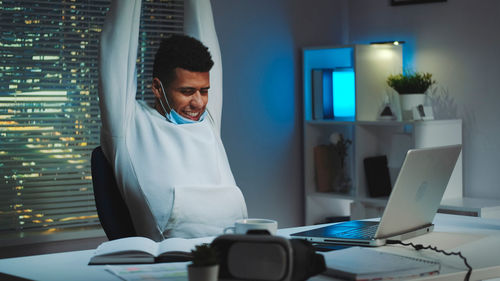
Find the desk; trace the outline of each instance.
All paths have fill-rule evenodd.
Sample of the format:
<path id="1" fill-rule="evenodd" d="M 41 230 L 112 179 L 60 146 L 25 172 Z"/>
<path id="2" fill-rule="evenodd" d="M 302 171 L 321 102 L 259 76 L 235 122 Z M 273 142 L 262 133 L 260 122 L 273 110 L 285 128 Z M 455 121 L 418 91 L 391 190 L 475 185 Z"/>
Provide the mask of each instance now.
<path id="1" fill-rule="evenodd" d="M 441 249 L 451 251 L 460 251 L 468 260 L 473 269 L 471 280 L 482 280 L 500 277 L 500 220 L 485 219 L 474 217 L 437 214 L 434 221 L 435 225 L 434 232 L 408 240 L 415 243 L 430 244 L 437 246 Z M 94 250 L 84 250 L 71 252 L 5 259 L 0 259 L 0 272 L 6 273 L 35 280 L 48 281 L 80 281 L 91 281 L 95 280 L 104 281 L 116 281 L 120 279 L 104 270 L 104 266 L 88 266 L 87 264 Z M 441 262 L 441 274 L 434 276 L 428 276 L 417 280 L 463 280 L 466 272 L 466 268 L 461 259 L 455 256 L 445 256 L 425 250 L 417 252 L 405 247 L 394 245 L 377 248 L 384 251 L 408 254 L 416 257 L 420 256 L 434 258 L 438 258 Z M 308 229 L 315 226 L 307 226 L 294 228 L 280 229 L 277 234 L 287 237 L 292 233 Z M 322 276 L 317 276 L 309 280 L 316 281 L 333 279 Z"/>

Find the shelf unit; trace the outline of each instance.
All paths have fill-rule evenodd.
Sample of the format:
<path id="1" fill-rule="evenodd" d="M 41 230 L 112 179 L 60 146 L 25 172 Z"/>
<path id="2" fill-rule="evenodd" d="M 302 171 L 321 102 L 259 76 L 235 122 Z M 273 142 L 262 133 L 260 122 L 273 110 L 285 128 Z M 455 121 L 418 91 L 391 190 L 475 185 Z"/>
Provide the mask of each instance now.
<path id="1" fill-rule="evenodd" d="M 388 198 L 373 198 L 369 196 L 364 172 L 363 160 L 367 157 L 383 155 L 387 155 L 391 184 L 393 185 L 398 174 L 406 153 L 410 149 L 444 145 L 461 144 L 462 128 L 462 120 L 457 119 L 453 120 L 441 120 L 408 122 L 390 121 L 355 121 L 351 122 L 321 121 L 306 121 L 304 127 L 305 192 L 306 196 L 306 224 L 316 223 L 329 216 L 349 216 L 354 219 L 366 218 L 376 216 L 380 216 Z M 328 143 L 329 136 L 333 133 L 342 133 L 353 142 L 348 151 L 347 167 L 352 179 L 351 189 L 347 193 L 331 192 L 318 192 L 316 182 L 313 150 L 316 145 Z M 444 199 L 462 198 L 462 160 L 460 155 L 445 193 Z M 320 211 L 318 206 L 322 206 Z"/>
<path id="2" fill-rule="evenodd" d="M 306 224 L 322 223 L 326 217 L 342 217 L 349 216 L 352 220 L 380 216 L 388 198 L 371 198 L 368 194 L 364 171 L 363 160 L 367 157 L 387 155 L 391 184 L 393 185 L 408 149 L 444 145 L 461 144 L 462 136 L 462 120 L 402 121 L 377 121 L 378 112 L 383 103 L 387 87 L 385 81 L 387 75 L 402 72 L 402 51 L 400 46 L 386 45 L 352 45 L 348 46 L 304 48 L 303 53 L 304 109 L 304 183 Z M 324 68 L 350 67 L 354 70 L 355 80 L 355 117 L 348 121 L 338 118 L 331 120 L 314 120 L 313 108 L 314 104 L 313 98 L 311 73 L 313 69 Z M 331 191 L 318 193 L 315 174 L 314 147 L 330 143 L 329 138 L 332 133 L 339 133 L 353 142 L 348 148 L 345 168 L 350 178 L 350 188 L 347 192 Z M 445 199 L 462 198 L 462 160 L 460 156 L 444 196 Z"/>

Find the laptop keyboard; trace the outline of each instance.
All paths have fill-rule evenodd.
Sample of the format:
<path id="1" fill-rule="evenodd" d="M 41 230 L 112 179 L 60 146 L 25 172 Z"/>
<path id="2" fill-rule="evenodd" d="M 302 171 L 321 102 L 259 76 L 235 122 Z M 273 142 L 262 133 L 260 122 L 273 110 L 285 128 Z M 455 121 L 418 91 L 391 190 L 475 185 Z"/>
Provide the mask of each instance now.
<path id="1" fill-rule="evenodd" d="M 373 225 L 370 225 L 358 228 L 352 229 L 342 232 L 337 233 L 335 236 L 340 237 L 342 237 L 354 239 L 370 239 L 374 238 L 376 232 L 378 227 L 378 224 Z"/>

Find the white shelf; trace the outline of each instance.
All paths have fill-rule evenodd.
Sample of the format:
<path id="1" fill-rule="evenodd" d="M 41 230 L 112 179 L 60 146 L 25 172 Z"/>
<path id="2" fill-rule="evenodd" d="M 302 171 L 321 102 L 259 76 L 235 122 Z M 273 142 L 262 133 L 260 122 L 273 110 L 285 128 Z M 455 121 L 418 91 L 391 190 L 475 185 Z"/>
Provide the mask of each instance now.
<path id="1" fill-rule="evenodd" d="M 388 198 L 388 197 L 373 198 L 367 197 L 361 197 L 357 199 L 359 202 L 377 206 L 384 206 L 387 204 Z"/>
<path id="2" fill-rule="evenodd" d="M 493 219 L 500 219 L 500 200 L 464 197 L 462 198 L 453 198 L 443 199 L 437 213 L 478 217 Z M 382 216 L 384 208 L 387 202 L 387 198 L 358 198 L 352 202 L 360 202 L 363 206 L 362 210 L 351 210 L 354 212 L 362 212 L 360 216 L 378 217 Z"/>
<path id="3" fill-rule="evenodd" d="M 328 198 L 332 198 L 346 200 L 356 200 L 356 197 L 351 195 L 339 193 L 331 192 L 311 192 L 307 194 L 307 196 L 314 197 Z"/>
<path id="4" fill-rule="evenodd" d="M 500 200 L 486 199 L 478 198 L 462 197 L 464 198 L 451 198 L 442 200 L 441 205 L 438 212 L 443 213 L 451 214 L 472 216 L 485 218 L 489 218 L 500 219 Z"/>
<path id="5" fill-rule="evenodd" d="M 443 125 L 450 124 L 456 124 L 456 119 L 448 119 L 444 120 L 431 120 L 419 121 L 421 120 L 413 121 L 381 121 L 377 120 L 371 121 L 357 121 L 327 120 L 306 120 L 306 124 L 322 126 L 323 125 L 349 125 L 372 126 L 382 126 L 386 127 L 395 126 L 399 126 L 397 127 L 408 125 L 431 124 L 439 124 Z"/>
<path id="6" fill-rule="evenodd" d="M 395 69 L 402 69 L 400 48 L 391 50 L 394 60 L 388 61 L 380 56 L 379 49 L 363 46 L 354 45 L 350 60 L 338 59 L 343 63 L 352 62 L 355 73 L 356 116 L 354 120 L 313 120 L 313 103 L 311 79 L 311 70 L 317 68 L 335 68 L 337 61 L 321 59 L 314 54 L 314 59 L 308 57 L 308 50 L 328 50 L 321 53 L 335 52 L 335 47 L 304 49 L 304 142 L 303 146 L 304 160 L 304 184 L 306 224 L 313 224 L 323 220 L 326 216 L 340 216 L 351 215 L 353 219 L 367 218 L 382 212 L 387 202 L 387 198 L 370 198 L 366 182 L 363 162 L 365 158 L 383 155 L 387 157 L 391 183 L 393 186 L 408 149 L 455 144 L 461 144 L 462 136 L 462 120 L 390 121 L 380 121 L 375 119 L 382 104 L 387 86 L 385 80 L 388 75 L 395 73 Z M 351 184 L 350 193 L 318 192 L 316 186 L 314 150 L 316 146 L 330 144 L 329 138 L 332 133 L 339 133 L 353 142 L 347 150 L 346 169 Z M 462 161 L 460 156 L 445 194 L 444 198 L 462 197 Z M 324 185 L 326 177 L 322 177 L 322 190 L 328 190 L 328 184 Z M 320 147 L 327 153 L 326 147 Z M 343 53 L 346 47 L 341 47 Z"/>

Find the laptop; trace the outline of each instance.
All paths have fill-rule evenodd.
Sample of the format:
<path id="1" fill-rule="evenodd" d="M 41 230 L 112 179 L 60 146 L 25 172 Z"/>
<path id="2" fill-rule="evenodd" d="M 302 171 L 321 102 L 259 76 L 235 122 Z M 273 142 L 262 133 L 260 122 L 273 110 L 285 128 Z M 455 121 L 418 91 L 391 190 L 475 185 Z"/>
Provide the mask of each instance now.
<path id="1" fill-rule="evenodd" d="M 450 145 L 437 147 L 414 149 L 408 151 L 395 183 L 380 221 L 371 221 L 357 220 L 344 222 L 292 234 L 292 238 L 298 238 L 305 239 L 313 243 L 370 246 L 380 246 L 385 245 L 387 239 L 403 240 L 424 234 L 432 231 L 434 226 L 432 222 L 439 206 L 449 180 L 461 151 L 461 145 Z"/>

